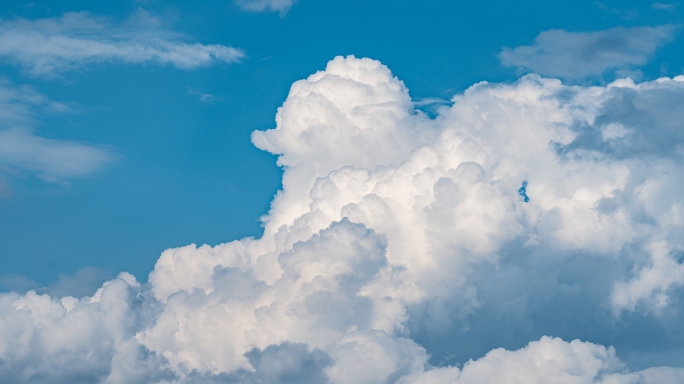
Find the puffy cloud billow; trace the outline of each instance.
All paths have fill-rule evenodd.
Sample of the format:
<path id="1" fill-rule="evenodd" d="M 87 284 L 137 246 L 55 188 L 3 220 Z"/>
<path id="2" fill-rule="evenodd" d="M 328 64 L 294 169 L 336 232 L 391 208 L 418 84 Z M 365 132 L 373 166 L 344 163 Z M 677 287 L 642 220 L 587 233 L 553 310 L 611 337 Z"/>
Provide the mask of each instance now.
<path id="1" fill-rule="evenodd" d="M 324 70 L 295 83 L 276 116 L 277 128 L 252 133 L 254 145 L 275 155 L 284 170 L 282 190 L 274 197 L 261 239 L 247 238 L 212 247 L 191 245 L 164 251 L 145 285 L 124 272 L 89 297 L 51 296 L 34 292 L 0 294 L 0 376 L 8 383 L 489 383 L 682 383 L 684 270 L 684 191 L 680 185 L 684 167 L 684 76 L 640 83 L 621 79 L 605 86 L 572 86 L 530 74 L 511 84 L 479 83 L 453 98 L 453 105 L 441 107 L 433 119 L 415 108 L 404 84 L 377 60 L 337 57 Z"/>

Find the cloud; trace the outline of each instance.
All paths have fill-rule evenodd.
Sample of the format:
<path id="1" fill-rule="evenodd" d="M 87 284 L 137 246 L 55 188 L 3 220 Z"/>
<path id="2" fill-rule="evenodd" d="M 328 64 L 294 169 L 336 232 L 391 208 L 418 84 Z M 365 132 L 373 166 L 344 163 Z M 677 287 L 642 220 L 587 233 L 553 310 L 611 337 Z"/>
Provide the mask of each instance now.
<path id="1" fill-rule="evenodd" d="M 657 2 L 652 4 L 652 8 L 657 10 L 661 10 L 672 11 L 676 10 L 678 4 L 674 3 L 661 3 Z"/>
<path id="2" fill-rule="evenodd" d="M 240 50 L 222 45 L 205 45 L 197 43 L 188 43 L 183 35 L 159 29 L 162 22 L 145 11 L 139 10 L 120 26 L 113 26 L 104 19 L 94 17 L 85 12 L 66 13 L 60 18 L 29 20 L 20 19 L 0 21 L 0 57 L 21 67 L 24 72 L 32 76 L 54 77 L 65 71 L 76 69 L 88 63 L 105 62 L 169 64 L 182 69 L 190 69 L 218 62 L 234 62 L 245 56 Z M 46 181 L 64 183 L 66 178 L 82 176 L 94 173 L 114 161 L 116 157 L 111 149 L 86 143 L 45 138 L 38 135 L 31 129 L 38 114 L 73 112 L 68 105 L 53 101 L 28 86 L 16 86 L 0 78 L 0 163 L 3 167 L 0 179 L 0 196 L 10 195 L 10 185 L 5 175 L 17 169 L 35 174 Z M 210 95 L 202 95 L 201 101 L 210 102 L 214 98 Z"/>
<path id="3" fill-rule="evenodd" d="M 0 84 L 0 176 L 0 194 L 9 195 L 10 188 L 5 176 L 11 176 L 18 173 L 27 172 L 34 174 L 46 181 L 55 182 L 62 182 L 67 178 L 83 176 L 96 172 L 114 161 L 116 157 L 110 149 L 101 146 L 65 140 L 49 139 L 38 136 L 30 127 L 34 124 L 37 116 L 42 114 L 69 113 L 74 112 L 68 105 L 54 101 L 39 93 L 29 86 L 23 85 L 15 86 L 3 80 Z"/>
<path id="4" fill-rule="evenodd" d="M 20 85 L 16 86 L 6 79 L 0 78 L 0 126 L 6 127 L 13 125 L 26 125 L 33 122 L 32 116 L 39 111 L 46 113 L 67 113 L 72 111 L 68 105 L 54 101 L 36 91 L 33 87 L 26 85 Z"/>
<path id="5" fill-rule="evenodd" d="M 253 12 L 274 11 L 280 12 L 282 14 L 288 11 L 291 6 L 295 4 L 298 0 L 234 0 L 236 4 L 244 10 Z"/>
<path id="6" fill-rule="evenodd" d="M 261 239 L 247 238 L 211 247 L 191 245 L 163 251 L 145 285 L 124 272 L 87 298 L 35 292 L 0 294 L 0 375 L 9 382 L 176 383 L 233 382 L 429 383 L 680 383 L 684 350 L 683 307 L 684 194 L 680 182 L 684 169 L 679 103 L 684 94 L 684 76 L 640 83 L 621 79 L 604 86 L 564 85 L 560 80 L 528 75 L 511 84 L 477 83 L 430 116 L 416 109 L 404 84 L 377 60 L 337 57 L 325 69 L 295 83 L 277 115 L 275 128 L 252 133 L 253 144 L 276 155 L 283 170 L 283 188 L 273 200 Z"/>
<path id="7" fill-rule="evenodd" d="M 608 71 L 631 69 L 646 64 L 657 48 L 672 38 L 675 28 L 671 26 L 660 26 L 658 27 L 634 27 L 630 28 L 620 27 L 594 32 L 569 32 L 562 30 L 551 30 L 540 33 L 534 40 L 534 45 L 511 48 L 505 47 L 499 55 L 502 65 L 512 66 L 541 75 L 579 80 L 594 76 L 599 76 Z"/>
<path id="8" fill-rule="evenodd" d="M 96 171 L 114 160 L 114 156 L 107 150 L 84 144 L 62 140 L 56 140 L 39 137 L 24 129 L 10 129 L 0 131 L 0 163 L 35 172 L 46 181 L 55 181 L 64 178 L 87 175 Z"/>
<path id="9" fill-rule="evenodd" d="M 406 377 L 399 381 L 400 384 L 421 383 L 438 383 L 465 384 L 494 383 L 508 384 L 521 383 L 537 384 L 550 383 L 568 383 L 585 384 L 614 383 L 675 384 L 684 376 L 684 369 L 673 369 L 647 370 L 630 374 L 616 356 L 614 349 L 576 340 L 568 343 L 556 338 L 543 337 L 538 341 L 533 341 L 520 350 L 509 351 L 502 348 L 493 350 L 480 359 L 468 361 L 461 370 L 457 368 L 439 368 Z"/>
<path id="10" fill-rule="evenodd" d="M 221 100 L 221 97 L 213 94 L 196 91 L 196 90 L 189 88 L 188 93 L 195 96 L 198 96 L 199 101 L 203 103 L 212 103 Z"/>
<path id="11" fill-rule="evenodd" d="M 58 18 L 30 20 L 21 19 L 0 21 L 0 57 L 21 67 L 24 72 L 32 76 L 54 77 L 62 72 L 75 69 L 87 63 L 115 62 L 136 64 L 149 63 L 174 66 L 181 69 L 191 69 L 219 62 L 232 63 L 245 56 L 239 49 L 218 44 L 207 45 L 187 42 L 183 35 L 158 29 L 158 22 L 147 14 L 139 11 L 129 24 L 116 27 L 109 24 L 106 20 L 94 17 L 85 12 L 69 12 Z"/>

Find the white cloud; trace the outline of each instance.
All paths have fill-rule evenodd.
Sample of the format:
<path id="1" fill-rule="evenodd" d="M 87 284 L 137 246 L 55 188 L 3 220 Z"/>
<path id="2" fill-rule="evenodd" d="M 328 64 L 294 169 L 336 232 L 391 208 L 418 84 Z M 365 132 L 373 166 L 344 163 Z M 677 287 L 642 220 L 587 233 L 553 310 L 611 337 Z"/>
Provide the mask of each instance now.
<path id="1" fill-rule="evenodd" d="M 594 32 L 569 32 L 562 30 L 551 30 L 540 33 L 534 40 L 534 45 L 503 49 L 499 56 L 504 65 L 513 66 L 542 75 L 572 79 L 582 79 L 592 76 L 599 76 L 610 70 L 619 70 L 630 69 L 645 64 L 659 46 L 671 39 L 675 29 L 671 26 L 661 26 L 657 27 L 634 27 L 630 28 L 620 27 Z"/>
<path id="2" fill-rule="evenodd" d="M 274 11 L 281 12 L 281 14 L 288 11 L 291 6 L 295 4 L 298 0 L 234 0 L 236 4 L 244 10 L 253 12 Z"/>
<path id="3" fill-rule="evenodd" d="M 454 105 L 438 109 L 434 120 L 416 109 L 404 84 L 376 60 L 337 57 L 324 70 L 294 84 L 277 114 L 275 129 L 252 134 L 255 145 L 277 155 L 284 169 L 283 188 L 272 202 L 261 239 L 247 238 L 213 247 L 192 245 L 164 251 L 143 287 L 125 273 L 89 298 L 53 297 L 34 293 L 0 295 L 0 375 L 14 381 L 59 382 L 141 382 L 196 383 L 203 382 L 460 383 L 675 383 L 683 377 L 682 369 L 666 366 L 680 363 L 684 350 L 681 252 L 684 247 L 684 193 L 681 188 L 684 160 L 680 105 L 684 95 L 684 77 L 639 83 L 621 79 L 604 87 L 567 86 L 558 80 L 529 75 L 512 84 L 479 83 L 452 99 Z M 639 357 L 656 352 L 663 367 L 648 368 Z M 623 364 L 610 344 L 618 344 L 621 356 L 636 356 Z M 437 368 L 434 356 L 452 359 Z M 518 193 L 525 180 L 528 202 Z M 82 365 L 71 364 L 85 356 L 95 356 Z M 662 312 L 673 317 L 661 322 Z M 628 370 L 636 360 L 639 370 Z"/>
<path id="4" fill-rule="evenodd" d="M 568 343 L 556 338 L 543 337 L 538 341 L 531 342 L 525 347 L 516 351 L 509 351 L 502 348 L 493 350 L 480 359 L 468 361 L 461 370 L 457 368 L 440 368 L 411 375 L 400 380 L 399 384 L 423 383 L 442 384 L 479 384 L 489 383 L 512 384 L 522 383 L 531 384 L 561 383 L 586 384 L 677 384 L 684 374 L 684 369 L 666 368 L 631 373 L 626 370 L 615 354 L 615 349 L 576 340 Z"/>
<path id="5" fill-rule="evenodd" d="M 75 13 L 71 11 L 58 18 L 31 20 L 6 20 L 0 22 L 0 57 L 19 66 L 28 74 L 34 76 L 55 76 L 59 73 L 77 68 L 87 63 L 109 62 L 169 64 L 182 69 L 188 69 L 209 65 L 215 62 L 233 63 L 245 56 L 241 51 L 229 46 L 214 44 L 207 45 L 187 42 L 185 37 L 180 34 L 157 29 L 153 18 L 139 12 L 127 25 L 116 27 L 112 26 L 103 19 L 94 17 L 84 12 Z"/>

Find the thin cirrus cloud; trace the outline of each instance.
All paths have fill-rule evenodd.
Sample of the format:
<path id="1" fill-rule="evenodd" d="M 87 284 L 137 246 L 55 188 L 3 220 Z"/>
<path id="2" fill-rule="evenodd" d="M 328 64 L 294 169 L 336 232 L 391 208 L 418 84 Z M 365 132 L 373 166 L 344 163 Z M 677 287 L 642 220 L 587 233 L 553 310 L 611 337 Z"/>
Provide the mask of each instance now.
<path id="1" fill-rule="evenodd" d="M 674 3 L 661 3 L 657 2 L 652 4 L 652 8 L 655 9 L 659 10 L 672 11 L 676 10 L 678 4 Z"/>
<path id="2" fill-rule="evenodd" d="M 57 181 L 67 178 L 87 175 L 97 171 L 107 164 L 113 162 L 115 157 L 109 150 L 90 145 L 63 140 L 47 139 L 36 135 L 27 129 L 14 128 L 0 131 L 0 163 L 36 173 L 42 179 L 46 181 Z"/>
<path id="3" fill-rule="evenodd" d="M 3 79 L 0 84 L 0 174 L 5 196 L 9 193 L 8 177 L 19 172 L 26 172 L 33 174 L 46 181 L 63 182 L 68 178 L 84 176 L 95 172 L 116 160 L 116 156 L 110 148 L 72 141 L 43 138 L 37 135 L 31 128 L 38 116 L 44 114 L 73 113 L 72 109 L 68 105 L 54 101 L 27 85 L 15 85 Z"/>
<path id="4" fill-rule="evenodd" d="M 62 72 L 75 69 L 89 63 L 115 62 L 136 64 L 151 63 L 162 65 L 170 65 L 182 69 L 190 69 L 208 65 L 218 62 L 231 63 L 239 60 L 245 55 L 241 50 L 228 46 L 217 44 L 188 43 L 182 34 L 159 30 L 148 25 L 126 25 L 115 27 L 110 25 L 106 20 L 94 17 L 86 12 L 69 12 L 58 18 L 31 20 L 5 20 L 0 22 L 0 58 L 20 66 L 25 73 L 34 76 L 52 77 Z"/>
<path id="5" fill-rule="evenodd" d="M 480 83 L 455 96 L 431 117 L 417 109 L 403 83 L 377 60 L 337 57 L 323 70 L 294 83 L 276 118 L 276 128 L 252 133 L 255 146 L 276 155 L 283 169 L 282 190 L 274 197 L 261 239 L 246 238 L 211 247 L 190 245 L 163 251 L 145 285 L 124 271 L 89 296 L 72 297 L 67 290 L 0 293 L 0 375 L 6 382 L 59 383 L 289 383 L 495 383 L 673 384 L 682 382 L 684 275 L 684 192 L 680 186 L 684 167 L 681 102 L 684 98 L 684 77 L 637 83 L 624 78 L 603 86 L 568 86 L 557 80 L 530 74 L 512 83 Z"/>
<path id="6" fill-rule="evenodd" d="M 289 10 L 298 0 L 235 0 L 235 4 L 236 4 L 241 8 L 246 11 L 256 12 L 271 11 L 275 11 L 279 12 L 283 14 Z"/>
<path id="7" fill-rule="evenodd" d="M 658 47 L 671 39 L 675 30 L 673 26 L 621 28 L 620 27 L 594 32 L 570 32 L 562 30 L 550 30 L 540 33 L 534 40 L 534 44 L 512 48 L 504 47 L 499 56 L 503 65 L 516 67 L 542 75 L 574 80 L 582 79 L 593 76 L 599 76 L 610 70 L 628 70 L 646 63 Z"/>
<path id="8" fill-rule="evenodd" d="M 220 62 L 229 63 L 240 60 L 244 55 L 241 50 L 218 44 L 209 45 L 186 42 L 186 37 L 181 34 L 158 29 L 161 22 L 140 9 L 127 22 L 114 27 L 107 20 L 95 17 L 85 12 L 66 13 L 59 18 L 28 20 L 21 19 L 0 21 L 0 59 L 19 66 L 27 76 L 52 78 L 92 63 L 115 63 L 171 65 L 181 69 L 192 69 Z M 69 178 L 89 175 L 115 161 L 116 157 L 111 149 L 101 146 L 65 140 L 50 139 L 39 136 L 31 128 L 37 116 L 44 112 L 57 113 L 72 112 L 68 105 L 50 100 L 29 86 L 15 86 L 2 79 L 0 83 L 0 169 L 0 195 L 5 196 L 10 193 L 8 175 L 23 172 L 32 173 L 44 180 L 62 182 Z"/>

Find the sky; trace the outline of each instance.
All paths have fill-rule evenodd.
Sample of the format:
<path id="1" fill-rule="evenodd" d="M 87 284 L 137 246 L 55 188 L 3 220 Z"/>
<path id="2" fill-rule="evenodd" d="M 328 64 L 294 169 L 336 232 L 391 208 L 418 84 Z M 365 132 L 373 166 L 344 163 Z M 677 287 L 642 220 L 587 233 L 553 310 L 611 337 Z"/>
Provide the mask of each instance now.
<path id="1" fill-rule="evenodd" d="M 200 3 L 140 0 L 97 3 L 81 1 L 12 1 L 0 3 L 0 377 L 7 383 L 566 383 L 681 383 L 684 379 L 684 197 L 680 175 L 684 172 L 684 58 L 681 4 L 640 1 L 577 1 L 566 4 L 537 1 L 449 1 L 225 0 Z"/>

